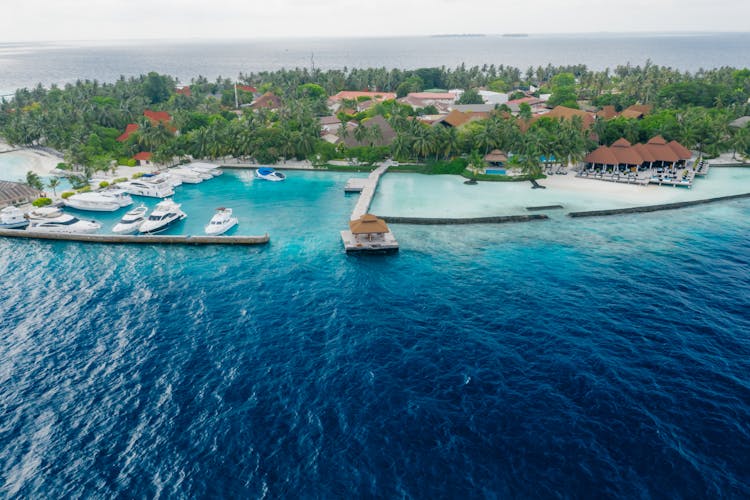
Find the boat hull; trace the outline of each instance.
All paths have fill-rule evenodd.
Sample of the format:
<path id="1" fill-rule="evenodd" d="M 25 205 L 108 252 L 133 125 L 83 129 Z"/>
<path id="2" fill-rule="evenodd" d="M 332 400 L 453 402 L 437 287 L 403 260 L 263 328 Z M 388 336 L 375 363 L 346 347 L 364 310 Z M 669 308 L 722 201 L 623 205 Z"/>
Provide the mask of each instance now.
<path id="1" fill-rule="evenodd" d="M 205 234 L 212 236 L 216 236 L 221 235 L 225 233 L 238 224 L 238 218 L 233 217 L 225 224 L 218 226 L 209 225 L 204 228 Z"/>
<path id="2" fill-rule="evenodd" d="M 183 215 L 167 221 L 163 224 L 157 226 L 152 224 L 147 223 L 150 221 L 144 221 L 138 229 L 138 234 L 156 234 L 162 232 L 166 230 L 178 222 L 184 219 L 187 215 Z"/>

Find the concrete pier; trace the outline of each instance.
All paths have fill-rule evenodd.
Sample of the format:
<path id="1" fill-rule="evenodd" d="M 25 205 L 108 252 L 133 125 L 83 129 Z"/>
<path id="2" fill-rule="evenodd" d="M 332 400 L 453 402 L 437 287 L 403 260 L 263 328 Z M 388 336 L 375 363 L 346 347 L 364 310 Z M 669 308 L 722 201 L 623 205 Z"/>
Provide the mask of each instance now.
<path id="1" fill-rule="evenodd" d="M 369 178 L 350 178 L 346 183 L 344 190 L 347 193 L 361 193 L 369 181 Z"/>
<path id="2" fill-rule="evenodd" d="M 186 235 L 124 235 L 102 234 L 75 234 L 32 232 L 20 229 L 14 230 L 0 230 L 0 237 L 5 237 L 62 241 L 71 241 L 93 243 L 116 244 L 153 244 L 190 245 L 258 245 L 267 244 L 270 240 L 269 235 L 255 236 L 208 236 L 200 235 L 196 236 Z"/>

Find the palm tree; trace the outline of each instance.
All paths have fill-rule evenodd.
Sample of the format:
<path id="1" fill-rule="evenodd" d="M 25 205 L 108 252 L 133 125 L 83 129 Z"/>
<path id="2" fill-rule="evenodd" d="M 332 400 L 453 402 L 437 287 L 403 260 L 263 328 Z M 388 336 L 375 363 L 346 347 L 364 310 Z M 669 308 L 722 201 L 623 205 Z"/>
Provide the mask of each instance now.
<path id="1" fill-rule="evenodd" d="M 60 179 L 56 177 L 51 177 L 53 178 L 50 178 L 47 184 L 48 187 L 53 190 L 53 194 L 56 198 L 56 187 L 58 187 L 60 183 Z"/>

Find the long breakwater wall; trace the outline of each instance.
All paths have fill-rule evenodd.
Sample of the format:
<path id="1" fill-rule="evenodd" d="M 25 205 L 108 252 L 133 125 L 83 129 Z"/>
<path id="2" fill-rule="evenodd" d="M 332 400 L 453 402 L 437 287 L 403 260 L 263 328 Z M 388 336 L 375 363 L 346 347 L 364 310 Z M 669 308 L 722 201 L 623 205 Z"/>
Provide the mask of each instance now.
<path id="1" fill-rule="evenodd" d="M 24 230 L 0 230 L 0 237 L 35 239 L 61 241 L 69 241 L 110 244 L 140 244 L 197 245 L 256 245 L 267 244 L 270 240 L 269 235 L 255 236 L 214 236 L 166 235 L 119 235 L 97 234 L 73 234 L 51 233 L 32 232 Z"/>
<path id="2" fill-rule="evenodd" d="M 520 222 L 525 222 L 548 219 L 549 217 L 544 214 L 535 214 L 531 215 L 492 216 L 488 217 L 462 218 L 429 218 L 407 217 L 401 217 L 379 216 L 388 223 L 399 224 L 430 225 L 449 225 L 472 224 L 490 224 Z"/>
<path id="3" fill-rule="evenodd" d="M 617 209 L 597 210 L 592 211 L 572 212 L 566 214 L 570 217 L 578 218 L 579 217 L 591 217 L 652 212 L 667 210 L 671 210 L 712 203 L 746 198 L 750 198 L 750 192 L 744 194 L 732 195 L 705 199 L 656 205 L 641 206 Z"/>

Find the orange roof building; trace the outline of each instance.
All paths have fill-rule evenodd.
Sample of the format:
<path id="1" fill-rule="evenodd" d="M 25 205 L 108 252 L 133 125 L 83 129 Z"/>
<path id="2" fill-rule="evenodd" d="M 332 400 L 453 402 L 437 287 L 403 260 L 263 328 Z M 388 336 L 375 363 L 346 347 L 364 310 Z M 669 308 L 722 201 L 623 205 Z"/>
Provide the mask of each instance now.
<path id="1" fill-rule="evenodd" d="M 116 140 L 119 142 L 124 142 L 134 133 L 139 129 L 139 125 L 134 123 L 133 123 L 126 125 L 126 129 L 124 133 L 119 136 Z"/>
<path id="2" fill-rule="evenodd" d="M 190 86 L 183 86 L 185 87 L 177 88 L 175 93 L 189 97 L 191 96 L 191 91 Z"/>
<path id="3" fill-rule="evenodd" d="M 150 152 L 140 152 L 133 156 L 133 158 L 137 161 L 150 162 L 152 158 L 152 153 Z"/>
<path id="4" fill-rule="evenodd" d="M 642 167 L 648 168 L 652 166 L 667 165 L 679 165 L 683 164 L 692 157 L 692 153 L 686 148 L 676 141 L 667 142 L 660 136 L 656 136 L 645 144 L 637 144 L 633 145 L 623 138 L 619 139 L 609 147 L 601 146 L 586 156 L 583 161 L 590 168 L 596 165 Z"/>

